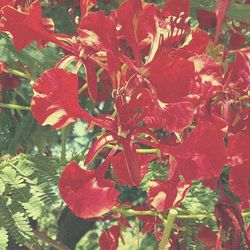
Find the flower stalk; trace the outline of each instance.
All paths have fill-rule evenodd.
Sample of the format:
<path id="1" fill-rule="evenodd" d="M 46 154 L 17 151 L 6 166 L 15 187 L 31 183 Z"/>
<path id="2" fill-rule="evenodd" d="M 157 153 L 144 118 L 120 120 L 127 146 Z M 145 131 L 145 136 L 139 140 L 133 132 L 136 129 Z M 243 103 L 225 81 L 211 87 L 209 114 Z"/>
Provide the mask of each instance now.
<path id="1" fill-rule="evenodd" d="M 16 109 L 19 110 L 30 110 L 30 107 L 13 104 L 1 103 L 0 104 L 0 108 Z"/>
<path id="2" fill-rule="evenodd" d="M 174 223 L 178 213 L 177 210 L 173 209 L 170 209 L 169 212 L 167 219 L 164 222 L 164 229 L 162 239 L 159 245 L 159 250 L 164 250 L 168 249 L 169 241 L 169 240 Z"/>

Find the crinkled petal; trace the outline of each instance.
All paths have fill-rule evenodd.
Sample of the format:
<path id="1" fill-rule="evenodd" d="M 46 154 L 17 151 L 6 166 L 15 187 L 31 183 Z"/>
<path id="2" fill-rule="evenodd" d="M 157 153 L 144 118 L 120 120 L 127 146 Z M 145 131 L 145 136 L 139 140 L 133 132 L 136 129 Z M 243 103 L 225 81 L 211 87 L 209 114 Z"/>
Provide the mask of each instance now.
<path id="1" fill-rule="evenodd" d="M 82 118 L 90 122 L 91 116 L 81 108 L 78 102 L 78 76 L 75 74 L 66 71 L 62 69 L 51 69 L 44 72 L 41 77 L 36 80 L 32 87 L 33 87 L 34 94 L 32 99 L 31 108 L 32 113 L 39 123 L 41 125 L 51 125 L 54 129 L 59 129 L 68 125 L 75 121 L 78 118 Z"/>
<path id="2" fill-rule="evenodd" d="M 73 162 L 66 166 L 60 178 L 59 183 L 59 189 L 61 196 L 68 206 L 76 216 L 83 218 L 89 218 L 98 217 L 110 211 L 115 204 L 119 193 L 115 188 L 115 183 L 110 180 L 104 179 L 103 172 L 96 170 L 85 170 L 80 168 L 76 162 Z"/>

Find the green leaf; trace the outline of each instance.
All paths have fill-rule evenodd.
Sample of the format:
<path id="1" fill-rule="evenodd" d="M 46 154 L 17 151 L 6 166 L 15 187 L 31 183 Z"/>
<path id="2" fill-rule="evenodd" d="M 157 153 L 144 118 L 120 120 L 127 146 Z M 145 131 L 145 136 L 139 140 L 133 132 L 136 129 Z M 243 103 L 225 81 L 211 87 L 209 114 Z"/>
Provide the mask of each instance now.
<path id="1" fill-rule="evenodd" d="M 8 241 L 8 234 L 6 230 L 4 230 L 6 229 L 0 226 L 0 250 L 5 250 L 7 249 Z"/>

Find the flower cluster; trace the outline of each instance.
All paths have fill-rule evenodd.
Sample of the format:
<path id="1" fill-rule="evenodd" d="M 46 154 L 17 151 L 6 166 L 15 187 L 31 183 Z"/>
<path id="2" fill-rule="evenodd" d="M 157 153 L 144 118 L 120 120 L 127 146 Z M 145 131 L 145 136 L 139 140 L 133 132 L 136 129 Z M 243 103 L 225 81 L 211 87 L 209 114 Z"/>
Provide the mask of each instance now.
<path id="1" fill-rule="evenodd" d="M 227 49 L 221 42 L 220 35 L 227 10 L 230 4 L 230 0 L 219 0 L 215 12 L 204 15 L 197 13 L 201 26 L 192 28 L 190 24 L 190 0 L 168 0 L 161 9 L 155 5 L 138 0 L 126 0 L 108 15 L 103 11 L 90 11 L 95 4 L 95 0 L 80 1 L 81 17 L 74 35 L 54 33 L 54 25 L 52 20 L 43 18 L 40 4 L 37 0 L 28 5 L 23 1 L 1 1 L 1 31 L 10 33 L 16 50 L 20 50 L 35 41 L 41 46 L 45 46 L 50 41 L 61 47 L 65 55 L 54 68 L 47 70 L 32 85 L 34 93 L 31 106 L 32 113 L 41 126 L 49 125 L 56 129 L 64 128 L 78 119 L 88 122 L 90 128 L 96 126 L 101 128 L 101 134 L 93 143 L 84 160 L 84 165 L 88 166 L 98 155 L 103 156 L 100 165 L 95 169 L 82 168 L 75 162 L 71 162 L 65 167 L 59 182 L 59 190 L 63 199 L 75 215 L 84 218 L 97 218 L 109 213 L 108 218 L 117 219 L 117 225 L 112 227 L 100 237 L 101 249 L 116 249 L 121 226 L 130 226 L 119 210 L 126 205 L 118 202 L 119 194 L 117 186 L 140 186 L 151 162 L 155 162 L 164 167 L 168 178 L 164 180 L 154 179 L 150 181 L 147 197 L 147 206 L 133 209 L 137 211 L 148 210 L 163 214 L 179 206 L 192 185 L 192 181 L 201 181 L 212 189 L 221 190 L 221 199 L 214 209 L 219 229 L 218 237 L 214 236 L 217 246 L 232 244 L 233 249 L 239 249 L 241 231 L 245 237 L 245 245 L 250 245 L 240 212 L 250 205 L 250 185 L 249 181 L 250 167 L 250 100 L 248 95 L 250 87 L 250 47 L 242 48 L 242 39 L 234 38 Z M 82 93 L 96 104 L 108 102 L 113 104 L 111 113 L 96 115 L 92 114 L 78 102 L 78 96 Z M 139 217 L 144 223 L 144 232 L 155 230 L 156 238 L 161 241 L 163 232 L 154 229 L 160 228 L 161 220 L 144 216 Z M 227 165 L 230 190 L 240 199 L 239 205 L 230 200 L 224 192 L 220 176 L 225 169 Z M 233 239 L 222 239 L 222 230 L 233 231 Z M 172 247 L 178 240 L 173 233 L 171 240 Z M 78 75 L 82 66 L 85 72 L 84 76 Z M 206 31 L 212 27 L 215 31 L 214 35 Z M 68 70 L 68 65 L 74 65 L 73 71 Z M 203 228 L 200 237 L 203 231 L 207 234 L 208 228 Z M 85 84 L 78 82 L 84 78 Z M 75 7 L 79 3 L 74 1 Z"/>

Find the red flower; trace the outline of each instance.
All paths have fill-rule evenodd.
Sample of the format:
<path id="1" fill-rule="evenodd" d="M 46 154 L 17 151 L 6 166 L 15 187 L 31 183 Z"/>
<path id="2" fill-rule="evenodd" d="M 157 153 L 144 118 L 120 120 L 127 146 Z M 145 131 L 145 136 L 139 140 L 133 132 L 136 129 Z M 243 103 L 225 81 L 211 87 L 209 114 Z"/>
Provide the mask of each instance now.
<path id="1" fill-rule="evenodd" d="M 116 203 L 116 200 L 119 194 L 119 192 L 115 190 L 115 183 L 112 181 L 104 178 L 104 174 L 101 168 L 97 170 L 87 170 L 81 169 L 75 161 L 66 166 L 60 178 L 59 183 L 59 187 L 60 193 L 63 199 L 76 216 L 83 218 L 89 218 L 98 217 L 110 211 Z"/>
<path id="2" fill-rule="evenodd" d="M 41 7 L 40 6 L 39 1 L 35 1 L 24 11 L 17 10 L 13 7 L 8 5 L 3 7 L 1 10 L 3 18 L 2 24 L 4 25 L 3 30 L 10 32 L 13 37 L 13 40 L 16 50 L 21 50 L 32 42 L 35 41 L 41 42 L 42 41 L 46 41 L 51 40 L 49 41 L 57 42 L 53 35 L 51 34 L 43 27 Z"/>

